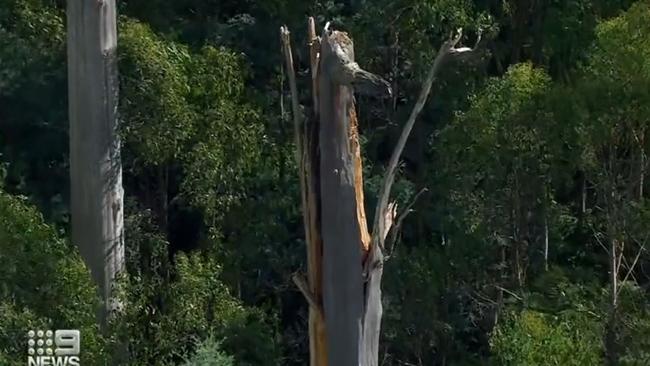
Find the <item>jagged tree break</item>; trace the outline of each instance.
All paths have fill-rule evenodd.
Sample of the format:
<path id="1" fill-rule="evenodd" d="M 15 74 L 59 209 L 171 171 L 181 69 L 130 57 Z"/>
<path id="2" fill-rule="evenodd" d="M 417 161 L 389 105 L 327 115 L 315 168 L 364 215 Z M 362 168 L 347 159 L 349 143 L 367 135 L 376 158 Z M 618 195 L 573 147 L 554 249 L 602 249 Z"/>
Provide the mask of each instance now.
<path id="1" fill-rule="evenodd" d="M 70 159 L 72 242 L 77 246 L 99 289 L 103 302 L 99 315 L 100 323 L 104 326 L 108 315 L 115 305 L 112 299 L 112 287 L 117 275 L 124 268 L 123 203 L 122 170 L 120 155 L 120 142 L 117 129 L 118 121 L 117 110 L 118 100 L 116 10 L 115 0 L 86 1 L 72 0 L 67 2 L 68 77 L 70 133 Z"/>
<path id="2" fill-rule="evenodd" d="M 382 309 L 381 296 L 381 280 L 385 258 L 385 246 L 396 239 L 394 234 L 410 209 L 410 205 L 398 216 L 396 203 L 390 201 L 390 194 L 400 157 L 413 126 L 425 103 L 442 64 L 452 56 L 468 56 L 477 48 L 457 47 L 462 35 L 461 30 L 442 45 L 433 62 L 416 103 L 405 125 L 389 162 L 380 192 L 371 234 L 368 230 L 364 206 L 362 163 L 357 127 L 354 92 L 388 97 L 391 93 L 390 83 L 380 77 L 362 69 L 355 60 L 353 42 L 347 33 L 330 29 L 329 22 L 324 28 L 320 37 L 316 36 L 314 19 L 310 18 L 308 23 L 313 103 L 311 114 L 304 119 L 300 111 L 288 28 L 281 27 L 281 36 L 290 85 L 307 247 L 308 271 L 308 283 L 298 274 L 294 280 L 310 305 L 309 321 L 311 366 L 377 366 Z"/>

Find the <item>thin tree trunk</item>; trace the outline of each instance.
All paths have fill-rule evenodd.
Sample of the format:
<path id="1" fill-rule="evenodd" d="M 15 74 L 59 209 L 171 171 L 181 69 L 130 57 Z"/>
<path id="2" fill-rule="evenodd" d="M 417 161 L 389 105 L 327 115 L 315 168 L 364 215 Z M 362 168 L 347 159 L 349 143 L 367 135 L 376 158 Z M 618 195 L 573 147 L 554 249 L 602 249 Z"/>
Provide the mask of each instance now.
<path id="1" fill-rule="evenodd" d="M 549 224 L 550 208 L 552 201 L 550 197 L 551 195 L 549 192 L 550 181 L 545 181 L 543 190 L 544 194 L 543 202 L 544 228 L 544 270 L 548 272 L 549 266 L 548 262 L 549 256 L 549 240 L 550 242 L 549 233 Z"/>
<path id="2" fill-rule="evenodd" d="M 586 174 L 584 173 L 582 174 L 581 187 L 581 213 L 584 215 L 586 213 L 587 199 L 587 181 Z"/>
<path id="3" fill-rule="evenodd" d="M 500 268 L 501 276 L 501 284 L 498 289 L 497 296 L 497 306 L 494 318 L 493 330 L 497 327 L 500 313 L 503 308 L 504 302 L 504 289 L 508 282 L 507 275 L 507 263 L 506 246 L 504 242 L 500 246 L 500 256 L 501 270 Z"/>
<path id="4" fill-rule="evenodd" d="M 616 193 L 616 177 L 614 167 L 615 153 L 615 149 L 610 145 L 608 149 L 607 173 L 605 206 L 606 214 L 606 233 L 609 246 L 609 256 L 610 298 L 606 328 L 604 337 L 605 355 L 608 366 L 617 366 L 619 362 L 618 358 L 617 331 L 618 295 L 619 286 L 618 279 L 619 266 L 620 262 L 619 257 L 619 244 L 618 240 L 619 228 L 618 224 L 619 202 Z"/>
<path id="5" fill-rule="evenodd" d="M 639 168 L 638 189 L 638 200 L 643 201 L 644 189 L 646 162 L 646 156 L 643 144 L 643 138 L 640 144 L 639 161 L 639 165 L 638 170 Z"/>
<path id="6" fill-rule="evenodd" d="M 68 71 L 70 137 L 70 158 L 72 241 L 77 245 L 100 291 L 103 302 L 99 315 L 100 324 L 105 327 L 108 316 L 117 304 L 112 297 L 112 287 L 117 275 L 124 267 L 123 206 L 122 171 L 120 157 L 120 143 L 117 130 L 118 124 L 117 110 L 118 96 L 116 45 L 116 0 L 89 1 L 85 0 L 68 0 L 67 5 Z"/>
<path id="7" fill-rule="evenodd" d="M 616 334 L 618 303 L 618 262 L 617 258 L 618 252 L 616 240 L 610 237 L 610 254 L 609 258 L 610 276 L 610 299 L 607 324 L 605 338 L 605 347 L 607 363 L 610 366 L 614 366 L 618 365 L 618 358 Z"/>
<path id="8" fill-rule="evenodd" d="M 548 271 L 549 267 L 548 268 L 549 247 L 549 234 L 548 219 L 548 215 L 549 214 L 545 213 L 544 222 L 544 265 L 545 271 Z"/>

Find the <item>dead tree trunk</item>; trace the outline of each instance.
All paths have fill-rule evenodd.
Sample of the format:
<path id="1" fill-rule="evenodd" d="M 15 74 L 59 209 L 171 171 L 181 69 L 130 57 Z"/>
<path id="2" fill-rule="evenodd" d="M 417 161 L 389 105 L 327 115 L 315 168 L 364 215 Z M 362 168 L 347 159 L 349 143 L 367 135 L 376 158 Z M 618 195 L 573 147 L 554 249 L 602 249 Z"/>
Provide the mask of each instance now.
<path id="1" fill-rule="evenodd" d="M 349 148 L 348 133 L 354 113 L 353 89 L 350 83 L 344 83 L 347 76 L 343 67 L 351 61 L 343 59 L 351 56 L 352 45 L 343 33 L 336 32 L 334 37 L 325 36 L 321 44 L 321 59 L 319 83 L 320 131 L 319 140 L 320 144 L 321 200 L 321 224 L 323 243 L 323 308 L 325 315 L 329 361 L 329 365 L 358 365 L 360 355 L 359 340 L 362 334 L 363 301 L 362 262 L 362 247 L 360 226 L 357 217 L 357 206 L 355 188 L 354 158 Z"/>
<path id="2" fill-rule="evenodd" d="M 81 255 L 89 268 L 92 276 L 100 291 L 103 303 L 99 313 L 100 324 L 105 326 L 108 315 L 115 305 L 112 299 L 112 286 L 118 273 L 124 267 L 123 198 L 120 146 L 117 130 L 118 121 L 117 114 L 118 95 L 116 45 L 116 7 L 115 0 L 86 1 L 82 0 L 68 0 L 67 5 L 68 71 L 70 138 L 71 214 L 72 222 L 72 242 L 79 247 Z"/>
<path id="3" fill-rule="evenodd" d="M 397 231 L 410 206 L 397 218 L 395 203 L 389 203 L 390 193 L 400 157 L 415 121 L 425 103 L 441 64 L 451 55 L 469 54 L 473 49 L 455 47 L 461 37 L 460 33 L 442 45 L 391 158 L 380 194 L 374 218 L 372 235 L 368 232 L 364 204 L 361 158 L 354 99 L 354 92 L 379 95 L 391 95 L 389 83 L 379 77 L 360 68 L 354 59 L 353 42 L 345 32 L 333 31 L 326 25 L 320 38 L 316 36 L 314 22 L 310 17 L 309 27 L 314 113 L 305 120 L 300 113 L 288 30 L 283 26 L 281 32 L 291 91 L 307 247 L 309 285 L 299 275 L 293 278 L 310 305 L 310 361 L 312 366 L 378 366 L 379 340 L 382 313 L 381 294 L 381 280 L 385 258 L 384 249 L 389 231 Z"/>

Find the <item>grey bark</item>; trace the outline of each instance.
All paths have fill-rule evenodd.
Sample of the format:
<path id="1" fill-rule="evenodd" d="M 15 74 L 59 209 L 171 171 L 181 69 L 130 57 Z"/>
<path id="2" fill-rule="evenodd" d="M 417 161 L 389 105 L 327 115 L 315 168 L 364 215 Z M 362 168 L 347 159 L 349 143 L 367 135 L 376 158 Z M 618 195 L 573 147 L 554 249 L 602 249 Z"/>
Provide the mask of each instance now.
<path id="1" fill-rule="evenodd" d="M 362 260 L 360 230 L 356 214 L 356 201 L 354 171 L 354 158 L 349 149 L 348 136 L 350 109 L 354 107 L 352 86 L 341 77 L 345 64 L 337 52 L 342 50 L 332 37 L 343 36 L 338 32 L 333 32 L 331 37 L 325 34 L 321 44 L 321 75 L 319 86 L 320 138 L 321 210 L 321 221 L 323 244 L 323 303 L 327 333 L 328 361 L 329 366 L 358 366 L 360 358 L 360 345 L 363 305 Z"/>
<path id="2" fill-rule="evenodd" d="M 372 266 L 365 287 L 365 292 L 366 296 L 364 306 L 363 332 L 361 341 L 362 347 L 362 355 L 361 365 L 366 366 L 379 366 L 379 340 L 381 332 L 381 321 L 383 313 L 381 286 L 381 281 L 383 273 L 384 255 L 381 249 L 376 246 L 372 246 L 368 262 Z"/>
<path id="3" fill-rule="evenodd" d="M 72 242 L 79 247 L 81 255 L 89 268 L 94 281 L 98 286 L 103 303 L 98 315 L 100 323 L 105 328 L 108 315 L 118 304 L 112 300 L 112 287 L 117 275 L 124 267 L 123 206 L 122 171 L 120 157 L 120 143 L 117 129 L 118 125 L 117 107 L 118 103 L 116 9 L 115 0 L 68 0 L 67 5 L 68 78 L 70 136 L 70 168 L 71 192 Z"/>

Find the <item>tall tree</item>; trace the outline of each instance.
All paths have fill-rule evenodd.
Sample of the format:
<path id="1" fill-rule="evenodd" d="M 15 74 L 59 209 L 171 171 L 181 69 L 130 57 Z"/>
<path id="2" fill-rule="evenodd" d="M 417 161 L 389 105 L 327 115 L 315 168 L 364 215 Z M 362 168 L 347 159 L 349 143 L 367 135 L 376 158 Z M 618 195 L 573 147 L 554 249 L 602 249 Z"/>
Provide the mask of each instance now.
<path id="1" fill-rule="evenodd" d="M 601 23 L 596 29 L 596 41 L 585 68 L 585 75 L 579 90 L 585 104 L 586 113 L 582 125 L 585 156 L 584 169 L 595 193 L 594 213 L 597 219 L 592 226 L 595 239 L 607 251 L 609 278 L 609 305 L 604 342 L 606 361 L 608 365 L 619 365 L 626 346 L 623 337 L 625 326 L 619 296 L 626 280 L 634 277 L 639 258 L 644 252 L 648 236 L 647 224 L 642 224 L 647 202 L 644 195 L 645 175 L 648 168 L 646 158 L 648 151 L 647 137 L 650 126 L 648 115 L 650 75 L 649 51 L 650 17 L 650 4 L 640 1 L 620 16 Z"/>
<path id="2" fill-rule="evenodd" d="M 67 2 L 68 80 L 70 133 L 70 167 L 71 191 L 72 242 L 79 246 L 80 252 L 100 290 L 103 304 L 97 316 L 104 327 L 107 317 L 116 304 L 112 296 L 112 285 L 124 264 L 123 209 L 122 170 L 120 156 L 120 142 L 117 129 L 118 125 L 117 107 L 118 103 L 116 8 L 115 0 L 100 0 L 94 1 L 72 0 Z"/>
<path id="3" fill-rule="evenodd" d="M 415 105 L 404 127 L 390 160 L 381 188 L 373 222 L 372 234 L 368 232 L 363 199 L 361 156 L 354 97 L 354 92 L 383 96 L 391 95 L 390 84 L 380 77 L 361 69 L 355 60 L 353 42 L 347 33 L 330 29 L 328 22 L 319 38 L 315 38 L 314 21 L 309 19 L 314 116 L 305 122 L 301 121 L 288 30 L 283 26 L 281 33 L 290 83 L 302 193 L 305 224 L 307 237 L 310 287 L 300 280 L 296 281 L 303 292 L 315 317 L 310 317 L 310 332 L 312 352 L 322 352 L 311 357 L 312 366 L 375 366 L 379 365 L 379 341 L 382 312 L 381 282 L 387 242 L 395 240 L 394 232 L 399 229 L 401 221 L 409 211 L 410 207 L 398 216 L 396 204 L 389 200 L 399 161 L 413 126 L 427 99 L 441 66 L 452 56 L 466 56 L 473 53 L 474 48 L 456 47 L 462 36 L 461 30 L 441 46 L 434 60 Z M 324 327 L 324 333 L 317 333 Z"/>

